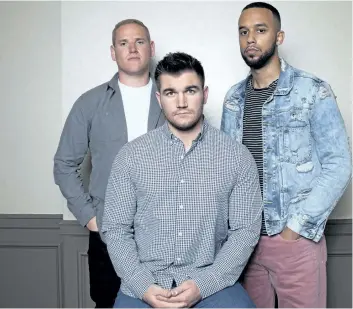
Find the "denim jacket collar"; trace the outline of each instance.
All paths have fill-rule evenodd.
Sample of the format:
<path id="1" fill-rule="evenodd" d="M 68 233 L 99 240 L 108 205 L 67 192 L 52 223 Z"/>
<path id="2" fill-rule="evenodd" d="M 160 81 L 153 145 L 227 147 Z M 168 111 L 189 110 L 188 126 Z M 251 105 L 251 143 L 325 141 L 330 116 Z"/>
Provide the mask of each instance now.
<path id="1" fill-rule="evenodd" d="M 293 86 L 294 82 L 294 71 L 293 67 L 288 64 L 283 58 L 280 58 L 281 67 L 281 71 L 277 85 L 277 86 L 274 92 L 274 95 L 286 95 L 289 93 Z M 245 98 L 246 85 L 251 77 L 251 71 L 250 71 L 245 79 L 237 85 L 236 89 L 234 89 L 234 93 L 239 96 Z"/>

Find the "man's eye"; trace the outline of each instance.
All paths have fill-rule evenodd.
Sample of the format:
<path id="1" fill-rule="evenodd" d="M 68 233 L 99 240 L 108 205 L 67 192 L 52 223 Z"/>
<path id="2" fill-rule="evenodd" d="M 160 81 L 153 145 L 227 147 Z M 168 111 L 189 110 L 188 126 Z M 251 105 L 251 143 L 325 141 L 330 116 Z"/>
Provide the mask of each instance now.
<path id="1" fill-rule="evenodd" d="M 144 44 L 144 41 L 142 40 L 138 41 L 137 40 L 137 44 L 142 45 Z"/>
<path id="2" fill-rule="evenodd" d="M 195 92 L 195 90 L 191 89 L 190 88 L 187 92 L 187 93 L 192 94 L 196 93 Z"/>
<path id="3" fill-rule="evenodd" d="M 240 30 L 240 35 L 242 35 L 242 36 L 247 34 L 247 31 L 246 30 L 242 30 L 241 32 Z"/>
<path id="4" fill-rule="evenodd" d="M 265 33 L 266 31 L 266 29 L 258 29 L 258 32 L 261 33 Z"/>

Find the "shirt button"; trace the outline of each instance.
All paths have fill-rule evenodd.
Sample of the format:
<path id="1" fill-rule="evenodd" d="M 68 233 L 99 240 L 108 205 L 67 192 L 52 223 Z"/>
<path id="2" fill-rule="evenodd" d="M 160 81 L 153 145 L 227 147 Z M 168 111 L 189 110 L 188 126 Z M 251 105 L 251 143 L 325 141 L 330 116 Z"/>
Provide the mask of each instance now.
<path id="1" fill-rule="evenodd" d="M 184 184 L 182 183 L 186 182 L 182 179 L 180 181 L 180 183 Z"/>
<path id="2" fill-rule="evenodd" d="M 178 236 L 182 236 L 182 232 L 180 232 L 179 231 Z"/>
<path id="3" fill-rule="evenodd" d="M 179 257 L 175 259 L 179 262 L 181 261 L 181 258 L 180 259 Z"/>
<path id="4" fill-rule="evenodd" d="M 180 204 L 179 209 L 183 209 L 183 205 L 181 205 Z"/>
<path id="5" fill-rule="evenodd" d="M 185 158 L 184 157 L 182 154 L 180 157 L 181 160 Z"/>

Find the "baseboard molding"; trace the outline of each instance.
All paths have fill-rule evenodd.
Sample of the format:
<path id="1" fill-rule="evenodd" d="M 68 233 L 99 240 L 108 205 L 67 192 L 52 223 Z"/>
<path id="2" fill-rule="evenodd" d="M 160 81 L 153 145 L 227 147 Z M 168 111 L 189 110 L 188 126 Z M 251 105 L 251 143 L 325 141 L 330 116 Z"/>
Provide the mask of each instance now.
<path id="1" fill-rule="evenodd" d="M 352 219 L 332 219 L 328 220 L 327 225 L 325 231 L 325 235 L 328 236 L 342 236 L 340 235 L 348 236 L 352 236 Z"/>
<path id="2" fill-rule="evenodd" d="M 60 214 L 52 214 L 54 215 L 48 214 L 0 214 L 0 230 L 7 229 L 46 229 L 44 230 L 51 229 L 60 229 L 60 224 L 63 220 L 63 216 Z"/>
<path id="3" fill-rule="evenodd" d="M 62 215 L 24 214 L 0 214 L 0 273 L 5 275 L 0 276 L 0 307 L 17 308 L 31 307 L 44 308 L 93 308 L 94 304 L 91 300 L 89 294 L 89 278 L 87 253 L 89 232 L 75 221 L 63 219 Z M 330 219 L 327 224 L 325 231 L 328 250 L 328 307 L 335 308 L 352 308 L 351 294 L 352 286 L 352 219 Z M 13 295 L 21 295 L 21 297 L 13 297 Z"/>

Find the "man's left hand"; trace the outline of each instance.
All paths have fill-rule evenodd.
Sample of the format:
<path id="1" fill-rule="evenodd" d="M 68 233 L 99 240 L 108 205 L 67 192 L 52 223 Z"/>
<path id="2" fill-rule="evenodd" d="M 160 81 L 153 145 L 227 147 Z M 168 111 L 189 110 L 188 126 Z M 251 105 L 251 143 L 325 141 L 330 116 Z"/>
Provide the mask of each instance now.
<path id="1" fill-rule="evenodd" d="M 191 307 L 201 300 L 201 295 L 200 290 L 196 284 L 193 280 L 188 280 L 186 281 L 185 281 L 177 287 L 171 290 L 171 295 L 173 295 L 169 298 L 165 298 L 161 296 L 157 296 L 158 299 L 162 301 L 173 303 L 185 303 L 187 308 Z"/>
<path id="2" fill-rule="evenodd" d="M 286 227 L 280 234 L 281 237 L 286 240 L 296 240 L 300 238 L 300 235 L 290 229 L 291 228 Z"/>

